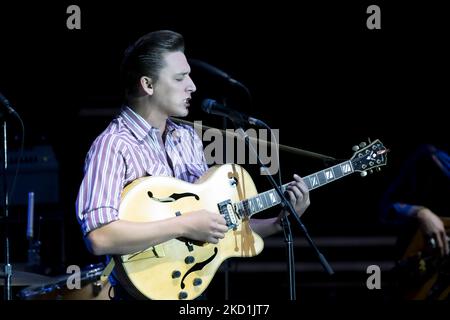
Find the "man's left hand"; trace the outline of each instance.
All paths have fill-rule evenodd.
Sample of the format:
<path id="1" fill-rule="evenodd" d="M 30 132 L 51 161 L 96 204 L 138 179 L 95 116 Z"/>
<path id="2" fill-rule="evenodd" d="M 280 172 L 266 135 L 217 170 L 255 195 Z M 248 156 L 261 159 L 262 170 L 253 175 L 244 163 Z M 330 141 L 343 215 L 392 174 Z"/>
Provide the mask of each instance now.
<path id="1" fill-rule="evenodd" d="M 289 197 L 288 197 L 291 203 L 300 217 L 303 214 L 310 204 L 309 191 L 307 186 L 301 177 L 294 173 L 294 181 L 288 184 L 286 191 Z"/>

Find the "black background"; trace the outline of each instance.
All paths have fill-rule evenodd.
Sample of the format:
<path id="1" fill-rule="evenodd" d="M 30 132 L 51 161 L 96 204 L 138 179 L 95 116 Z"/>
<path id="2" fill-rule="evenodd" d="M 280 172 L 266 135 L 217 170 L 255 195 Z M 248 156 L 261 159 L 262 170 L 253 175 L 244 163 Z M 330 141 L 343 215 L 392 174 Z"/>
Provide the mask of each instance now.
<path id="1" fill-rule="evenodd" d="M 82 174 L 84 158 L 93 139 L 106 127 L 112 116 L 107 112 L 120 107 L 119 66 L 124 49 L 140 36 L 152 30 L 169 29 L 182 33 L 186 39 L 186 56 L 203 60 L 219 68 L 246 85 L 252 94 L 253 103 L 249 105 L 242 92 L 199 70 L 193 69 L 192 76 L 198 87 L 188 119 L 220 126 L 220 121 L 198 111 L 202 98 L 229 99 L 240 109 L 263 120 L 280 131 L 280 143 L 321 153 L 345 160 L 352 156 L 351 146 L 369 138 L 381 140 L 390 150 L 388 165 L 380 172 L 362 180 L 356 175 L 311 193 L 312 205 L 303 219 L 312 234 L 335 234 L 340 230 L 384 232 L 378 221 L 378 204 L 384 191 L 395 176 L 406 156 L 422 143 L 431 143 L 448 148 L 447 121 L 449 72 L 448 26 L 444 8 L 428 3 L 377 3 L 381 8 L 381 30 L 367 30 L 367 6 L 374 3 L 355 3 L 344 1 L 312 4 L 290 1 L 280 1 L 263 4 L 259 2 L 177 3 L 162 4 L 155 1 L 97 2 L 77 1 L 57 3 L 52 2 L 0 4 L 0 89 L 24 120 L 27 148 L 44 142 L 52 146 L 59 161 L 60 199 L 57 208 L 63 218 L 65 265 L 94 263 L 101 260 L 86 252 L 75 216 L 75 201 Z M 281 157 L 283 180 L 287 181 L 295 171 L 304 176 L 325 167 L 322 162 L 282 152 Z M 66 26 L 66 9 L 72 3 L 81 7 L 81 30 L 68 30 Z M 21 127 L 11 122 L 9 129 L 11 149 L 17 148 Z M 23 261 L 26 248 L 13 244 L 13 259 Z M 255 181 L 261 191 L 270 188 L 266 180 L 256 174 Z M 86 116 L 85 111 L 106 110 L 103 116 Z M 23 208 L 15 208 L 14 214 L 24 215 Z M 17 243 L 25 243 L 18 235 Z M 362 225 L 368 229 L 357 230 Z"/>

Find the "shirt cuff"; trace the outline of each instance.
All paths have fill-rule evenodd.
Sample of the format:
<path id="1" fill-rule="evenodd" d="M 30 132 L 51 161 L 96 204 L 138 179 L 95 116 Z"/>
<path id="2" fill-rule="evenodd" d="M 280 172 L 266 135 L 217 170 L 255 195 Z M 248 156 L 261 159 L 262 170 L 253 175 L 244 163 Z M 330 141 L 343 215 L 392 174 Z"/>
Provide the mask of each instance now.
<path id="1" fill-rule="evenodd" d="M 415 216 L 420 208 L 424 208 L 421 206 L 413 205 L 404 203 L 396 202 L 398 203 L 394 203 L 393 206 L 394 210 L 401 216 L 405 217 L 406 218 L 411 218 Z"/>
<path id="2" fill-rule="evenodd" d="M 81 226 L 84 237 L 90 232 L 94 230 L 119 219 L 118 214 L 118 210 L 114 208 L 108 207 L 101 207 L 96 209 L 95 209 L 88 212 L 83 215 L 83 221 Z"/>

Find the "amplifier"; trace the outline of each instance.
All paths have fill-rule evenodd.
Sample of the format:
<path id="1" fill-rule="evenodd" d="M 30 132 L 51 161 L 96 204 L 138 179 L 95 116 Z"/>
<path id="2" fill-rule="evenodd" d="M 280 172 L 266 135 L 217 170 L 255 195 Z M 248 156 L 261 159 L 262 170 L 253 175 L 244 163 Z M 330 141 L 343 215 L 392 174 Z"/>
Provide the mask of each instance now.
<path id="1" fill-rule="evenodd" d="M 35 204 L 51 204 L 59 202 L 59 166 L 51 145 L 41 145 L 24 149 L 13 194 L 9 194 L 9 205 L 27 205 L 29 192 L 35 192 Z M 12 150 L 8 150 L 8 173 L 7 178 L 10 191 L 14 176 L 16 172 L 20 151 L 16 149 Z M 3 181 L 0 181 L 0 197 L 4 197 L 3 186 Z M 3 153 L 0 156 L 1 163 L 3 163 Z M 0 207 L 3 207 L 3 201 L 0 201 Z M 3 175 L 3 164 L 0 170 Z"/>

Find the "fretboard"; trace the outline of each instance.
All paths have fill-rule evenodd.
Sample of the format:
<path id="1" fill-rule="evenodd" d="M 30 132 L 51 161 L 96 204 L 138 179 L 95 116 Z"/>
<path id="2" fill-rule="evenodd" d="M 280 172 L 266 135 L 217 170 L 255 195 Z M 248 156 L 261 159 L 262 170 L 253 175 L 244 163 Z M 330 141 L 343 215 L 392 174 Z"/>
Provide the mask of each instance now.
<path id="1" fill-rule="evenodd" d="M 303 178 L 309 190 L 315 189 L 331 182 L 337 180 L 354 172 L 354 170 L 351 161 L 349 160 L 307 176 Z M 270 208 L 281 203 L 281 199 L 275 189 L 271 189 L 256 196 L 236 203 L 238 210 L 242 216 L 250 217 L 254 214 Z M 282 191 L 284 192 L 289 184 L 289 183 L 282 186 Z"/>

